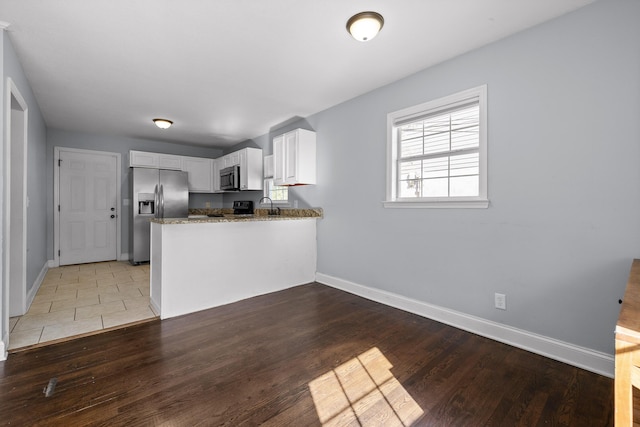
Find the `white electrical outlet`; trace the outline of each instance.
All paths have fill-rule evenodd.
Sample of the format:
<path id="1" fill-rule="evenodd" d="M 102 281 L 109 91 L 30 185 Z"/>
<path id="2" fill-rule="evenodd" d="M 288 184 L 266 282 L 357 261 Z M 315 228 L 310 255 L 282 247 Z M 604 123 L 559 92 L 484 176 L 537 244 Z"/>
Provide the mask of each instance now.
<path id="1" fill-rule="evenodd" d="M 209 202 L 205 202 L 205 208 L 209 209 L 210 207 L 211 209 L 211 203 Z"/>
<path id="2" fill-rule="evenodd" d="M 506 296 L 505 294 L 495 293 L 494 297 L 495 307 L 495 308 L 503 310 L 506 310 Z"/>

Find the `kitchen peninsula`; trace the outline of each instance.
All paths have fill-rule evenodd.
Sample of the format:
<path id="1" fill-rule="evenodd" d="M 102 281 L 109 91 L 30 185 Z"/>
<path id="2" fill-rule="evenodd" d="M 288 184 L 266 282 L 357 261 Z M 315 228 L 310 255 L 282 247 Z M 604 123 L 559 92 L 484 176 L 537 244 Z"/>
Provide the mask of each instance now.
<path id="1" fill-rule="evenodd" d="M 281 215 L 267 215 L 265 210 L 257 210 L 255 215 L 247 216 L 227 215 L 216 217 L 199 215 L 188 218 L 157 218 L 151 220 L 151 256 L 150 299 L 154 310 L 164 319 L 210 308 L 247 298 L 315 281 L 317 248 L 316 243 L 316 220 L 323 216 L 322 209 L 283 209 Z"/>

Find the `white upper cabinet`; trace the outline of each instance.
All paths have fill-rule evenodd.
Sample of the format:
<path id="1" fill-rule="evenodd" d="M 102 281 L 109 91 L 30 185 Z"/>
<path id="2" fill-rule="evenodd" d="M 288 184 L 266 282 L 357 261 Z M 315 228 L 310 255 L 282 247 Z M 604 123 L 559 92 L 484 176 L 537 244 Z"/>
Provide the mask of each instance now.
<path id="1" fill-rule="evenodd" d="M 131 150 L 129 153 L 129 167 L 137 167 L 158 168 L 159 163 L 158 158 L 159 154 L 146 152 L 136 151 Z"/>
<path id="2" fill-rule="evenodd" d="M 274 174 L 274 156 L 272 155 L 268 155 L 264 157 L 263 166 L 264 178 L 273 178 Z"/>
<path id="3" fill-rule="evenodd" d="M 129 154 L 129 167 L 142 167 L 160 169 L 172 169 L 186 171 L 188 175 L 189 192 L 208 193 L 223 192 L 220 188 L 220 170 L 232 166 L 240 166 L 240 190 L 263 190 L 263 165 L 262 150 L 258 148 L 245 148 L 215 159 L 164 154 L 131 150 Z"/>
<path id="4" fill-rule="evenodd" d="M 224 168 L 224 158 L 219 158 L 212 161 L 212 169 L 213 173 L 212 178 L 212 190 L 214 193 L 223 192 L 220 188 L 220 170 Z"/>
<path id="5" fill-rule="evenodd" d="M 273 141 L 274 153 L 274 184 L 281 185 L 316 184 L 316 133 L 303 129 L 297 129 L 281 135 L 276 136 Z"/>
<path id="6" fill-rule="evenodd" d="M 257 148 L 246 148 L 235 152 L 239 155 L 240 177 L 240 190 L 263 190 L 263 167 L 262 150 Z"/>
<path id="7" fill-rule="evenodd" d="M 194 157 L 188 157 L 182 156 L 182 170 L 188 172 L 188 184 L 190 192 L 196 192 L 209 193 L 213 192 L 213 159 Z"/>
<path id="8" fill-rule="evenodd" d="M 273 140 L 273 162 L 274 166 L 273 175 L 274 183 L 279 186 L 285 182 L 285 176 L 284 172 L 285 164 L 285 146 L 284 141 L 285 139 L 284 134 L 276 136 Z"/>
<path id="9" fill-rule="evenodd" d="M 241 152 L 238 151 L 231 153 L 223 157 L 224 161 L 224 167 L 229 167 L 233 166 L 240 165 L 240 153 Z"/>
<path id="10" fill-rule="evenodd" d="M 182 170 L 182 156 L 158 153 L 131 150 L 129 153 L 129 167 L 141 167 L 161 169 Z"/>
<path id="11" fill-rule="evenodd" d="M 159 169 L 183 170 L 182 169 L 183 156 L 163 154 L 158 154 L 158 161 Z"/>

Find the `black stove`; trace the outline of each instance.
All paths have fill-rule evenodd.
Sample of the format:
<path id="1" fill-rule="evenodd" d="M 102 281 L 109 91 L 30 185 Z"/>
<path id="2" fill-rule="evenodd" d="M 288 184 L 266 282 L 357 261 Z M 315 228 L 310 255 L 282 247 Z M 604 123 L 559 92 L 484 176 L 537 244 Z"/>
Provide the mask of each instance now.
<path id="1" fill-rule="evenodd" d="M 254 213 L 254 206 L 253 201 L 234 201 L 233 204 L 233 211 L 234 215 L 253 215 Z"/>

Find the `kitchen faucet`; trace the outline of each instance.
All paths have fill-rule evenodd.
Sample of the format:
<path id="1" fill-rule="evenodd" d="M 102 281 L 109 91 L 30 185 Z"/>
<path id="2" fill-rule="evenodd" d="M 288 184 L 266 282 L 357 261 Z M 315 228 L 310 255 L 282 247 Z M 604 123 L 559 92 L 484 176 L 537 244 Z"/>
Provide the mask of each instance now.
<path id="1" fill-rule="evenodd" d="M 268 211 L 268 215 L 279 215 L 281 214 L 281 210 L 280 207 L 277 207 L 275 211 L 273 207 L 273 202 L 271 198 L 266 196 L 265 196 L 261 198 L 258 203 L 260 205 L 263 200 L 269 200 L 270 204 L 270 208 Z"/>

